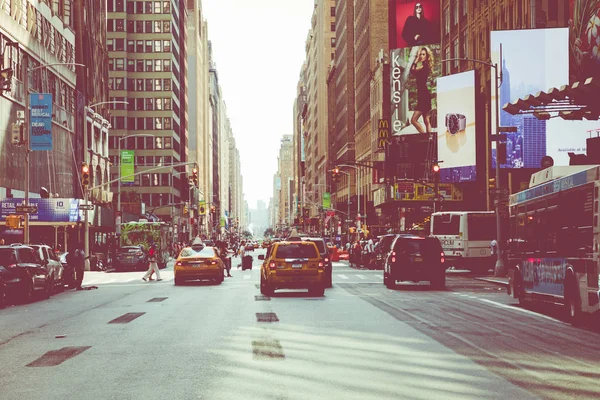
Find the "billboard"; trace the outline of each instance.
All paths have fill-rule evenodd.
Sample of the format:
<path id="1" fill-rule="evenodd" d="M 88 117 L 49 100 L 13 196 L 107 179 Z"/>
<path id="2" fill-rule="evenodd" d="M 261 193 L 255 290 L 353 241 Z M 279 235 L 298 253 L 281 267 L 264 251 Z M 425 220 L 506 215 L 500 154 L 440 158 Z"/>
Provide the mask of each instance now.
<path id="1" fill-rule="evenodd" d="M 569 78 L 569 28 L 520 30 L 508 31 L 491 31 L 491 61 L 500 65 L 500 45 L 502 45 L 502 82 L 499 92 L 500 106 L 531 94 L 568 84 Z M 549 154 L 554 160 L 554 166 L 569 165 L 568 152 L 578 148 L 585 153 L 586 144 L 585 140 L 589 135 L 589 130 L 600 127 L 597 122 L 581 121 L 565 121 L 555 118 L 548 120 L 539 120 L 530 114 L 512 115 L 500 110 L 500 125 L 517 127 L 517 132 L 507 134 L 507 161 L 501 167 L 510 168 L 540 168 L 542 158 Z M 495 132 L 495 120 L 496 110 L 494 105 L 491 115 L 492 131 Z M 497 90 L 492 90 L 492 104 L 495 105 Z M 495 149 L 492 149 L 492 165 L 495 166 Z"/>
<path id="2" fill-rule="evenodd" d="M 440 45 L 434 45 L 420 46 L 402 49 L 395 49 L 391 51 L 391 66 L 390 70 L 391 94 L 391 119 L 390 119 L 392 135 L 399 135 L 432 132 L 437 132 L 437 119 L 436 78 L 441 75 L 441 69 L 440 56 L 441 52 Z"/>
<path id="3" fill-rule="evenodd" d="M 437 158 L 437 138 L 435 133 L 428 133 L 417 135 L 404 135 L 392 137 L 391 142 L 386 148 L 385 152 L 384 173 L 386 179 L 391 180 L 395 178 L 399 180 L 418 181 L 427 181 L 431 180 L 431 168 L 433 163 Z"/>
<path id="4" fill-rule="evenodd" d="M 121 167 L 120 165 L 121 171 L 121 182 L 128 184 L 134 183 L 135 179 L 134 175 L 135 171 L 134 161 L 135 159 L 134 154 L 134 150 L 121 150 Z"/>
<path id="5" fill-rule="evenodd" d="M 79 209 L 79 199 L 69 198 L 53 198 L 49 199 L 37 198 L 29 198 L 29 205 L 37 206 L 38 212 L 30 214 L 30 221 L 45 222 L 77 222 L 81 221 L 81 213 Z M 8 215 L 16 214 L 16 207 L 24 204 L 24 199 L 20 198 L 8 198 L 0 200 L 0 220 L 4 221 Z"/>
<path id="6" fill-rule="evenodd" d="M 30 94 L 30 133 L 31 151 L 52 151 L 53 147 L 52 136 L 52 94 Z"/>
<path id="7" fill-rule="evenodd" d="M 390 49 L 404 48 L 424 45 L 439 44 L 441 40 L 440 0 L 389 0 L 389 37 Z"/>
<path id="8" fill-rule="evenodd" d="M 475 71 L 468 71 L 461 73 L 437 78 L 437 119 L 440 125 L 438 132 L 438 159 L 443 161 L 440 165 L 440 182 L 461 182 L 476 181 L 476 135 L 475 112 Z"/>
<path id="9" fill-rule="evenodd" d="M 570 0 L 570 18 L 569 25 L 570 29 L 569 40 L 569 63 L 570 83 L 584 80 L 589 77 L 600 77 L 600 0 Z"/>

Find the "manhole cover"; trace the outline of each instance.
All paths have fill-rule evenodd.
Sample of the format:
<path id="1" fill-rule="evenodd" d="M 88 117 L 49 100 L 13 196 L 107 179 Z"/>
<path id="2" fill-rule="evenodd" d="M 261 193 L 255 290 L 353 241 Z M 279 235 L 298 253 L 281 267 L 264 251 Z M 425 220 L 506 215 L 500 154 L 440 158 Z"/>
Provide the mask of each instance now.
<path id="1" fill-rule="evenodd" d="M 149 300 L 147 301 L 149 302 L 161 302 L 169 298 L 167 297 L 155 297 L 157 298 L 153 298 Z"/>
<path id="2" fill-rule="evenodd" d="M 274 313 L 256 313 L 257 322 L 279 322 L 279 320 L 276 314 Z"/>
<path id="3" fill-rule="evenodd" d="M 255 295 L 255 301 L 270 301 L 271 299 L 272 298 L 262 295 Z"/>
<path id="4" fill-rule="evenodd" d="M 144 312 L 139 312 L 141 313 L 127 313 L 117 318 L 110 321 L 109 324 L 123 324 L 128 323 L 136 319 L 145 314 Z"/>

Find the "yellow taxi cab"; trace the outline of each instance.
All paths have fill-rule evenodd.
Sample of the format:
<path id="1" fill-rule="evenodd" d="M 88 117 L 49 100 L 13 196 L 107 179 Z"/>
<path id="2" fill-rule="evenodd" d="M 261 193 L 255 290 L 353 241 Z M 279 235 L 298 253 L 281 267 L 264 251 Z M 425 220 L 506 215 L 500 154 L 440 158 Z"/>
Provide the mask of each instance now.
<path id="1" fill-rule="evenodd" d="M 174 267 L 174 285 L 180 285 L 187 280 L 212 280 L 219 284 L 223 282 L 224 278 L 224 264 L 219 256 L 217 248 L 206 245 L 199 240 L 195 240 L 191 247 L 187 247 L 181 250 Z"/>
<path id="2" fill-rule="evenodd" d="M 266 256 L 261 254 L 257 258 L 264 261 L 261 266 L 260 290 L 263 295 L 271 296 L 276 289 L 308 289 L 309 293 L 323 297 L 325 289 L 325 264 L 319 253 L 317 247 L 314 243 L 297 238 L 274 243 L 268 248 Z"/>

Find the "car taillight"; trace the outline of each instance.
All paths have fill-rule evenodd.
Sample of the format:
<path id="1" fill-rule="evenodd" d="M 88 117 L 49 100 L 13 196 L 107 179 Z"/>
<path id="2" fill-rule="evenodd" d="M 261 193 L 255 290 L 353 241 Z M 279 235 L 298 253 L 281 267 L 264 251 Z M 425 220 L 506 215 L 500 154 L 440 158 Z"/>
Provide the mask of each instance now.
<path id="1" fill-rule="evenodd" d="M 11 264 L 13 265 L 9 265 L 5 268 L 10 268 L 8 269 L 12 268 L 16 268 L 18 266 L 15 264 Z"/>
<path id="2" fill-rule="evenodd" d="M 214 260 L 210 262 L 210 265 L 216 265 L 218 262 L 215 260 Z"/>
<path id="3" fill-rule="evenodd" d="M 179 261 L 174 265 L 178 266 L 182 266 L 184 264 L 180 261 Z"/>
<path id="4" fill-rule="evenodd" d="M 330 262 L 329 261 L 328 257 L 327 259 L 326 257 L 324 261 L 326 262 L 324 263 L 326 263 Z"/>
<path id="5" fill-rule="evenodd" d="M 394 257 L 396 257 L 396 253 L 394 252 L 393 251 L 391 255 L 392 257 L 391 261 L 394 262 L 396 262 L 396 258 Z"/>
<path id="6" fill-rule="evenodd" d="M 136 251 L 136 255 L 138 256 L 142 256 L 145 254 L 141 251 L 137 252 Z"/>
<path id="7" fill-rule="evenodd" d="M 276 269 L 276 266 L 275 261 L 274 263 L 273 261 L 269 263 L 269 269 L 274 270 Z"/>
<path id="8" fill-rule="evenodd" d="M 444 252 L 441 252 L 441 263 L 444 263 L 445 261 L 444 255 L 445 256 Z"/>
<path id="9" fill-rule="evenodd" d="M 320 269 L 324 269 L 324 262 L 320 261 L 318 265 L 319 270 Z M 327 262 L 327 259 L 326 260 Z"/>

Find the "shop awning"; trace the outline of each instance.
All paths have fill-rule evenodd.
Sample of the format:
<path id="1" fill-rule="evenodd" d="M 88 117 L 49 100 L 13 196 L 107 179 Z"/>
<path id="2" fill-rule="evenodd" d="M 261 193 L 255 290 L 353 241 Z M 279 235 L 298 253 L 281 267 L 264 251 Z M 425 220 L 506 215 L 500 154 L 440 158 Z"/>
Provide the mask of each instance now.
<path id="1" fill-rule="evenodd" d="M 600 79 L 596 77 L 591 77 L 583 81 L 552 88 L 545 92 L 541 91 L 535 94 L 529 95 L 506 104 L 501 108 L 511 115 L 524 114 L 531 114 L 538 119 L 543 120 L 547 120 L 554 117 L 559 117 L 566 120 L 596 120 L 600 119 L 600 102 L 597 97 L 600 92 Z"/>

